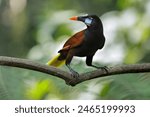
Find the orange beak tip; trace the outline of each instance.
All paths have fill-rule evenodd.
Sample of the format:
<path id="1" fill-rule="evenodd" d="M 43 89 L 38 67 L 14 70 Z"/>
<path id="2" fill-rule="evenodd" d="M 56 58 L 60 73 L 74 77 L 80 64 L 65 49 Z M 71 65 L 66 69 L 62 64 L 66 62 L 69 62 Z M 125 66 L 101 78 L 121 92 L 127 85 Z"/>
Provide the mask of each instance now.
<path id="1" fill-rule="evenodd" d="M 77 20 L 79 18 L 76 16 L 72 17 L 71 16 L 70 20 Z"/>

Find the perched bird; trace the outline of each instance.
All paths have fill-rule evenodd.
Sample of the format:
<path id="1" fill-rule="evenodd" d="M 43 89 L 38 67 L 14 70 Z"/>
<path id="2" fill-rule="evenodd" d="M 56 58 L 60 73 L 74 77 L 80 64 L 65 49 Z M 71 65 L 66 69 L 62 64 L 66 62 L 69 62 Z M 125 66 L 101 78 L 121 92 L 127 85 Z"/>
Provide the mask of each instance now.
<path id="1" fill-rule="evenodd" d="M 48 62 L 48 65 L 57 67 L 65 63 L 67 67 L 68 67 L 70 71 L 72 76 L 76 78 L 79 77 L 79 74 L 74 70 L 70 67 L 71 60 L 72 60 L 74 56 L 82 57 L 86 57 L 86 63 L 89 67 L 90 66 L 97 68 L 104 68 L 105 70 L 105 67 L 98 67 L 92 64 L 92 61 L 93 57 L 98 49 L 102 49 L 105 43 L 105 38 L 103 32 L 103 26 L 101 21 L 99 17 L 95 15 L 88 15 L 86 16 L 75 16 L 71 18 L 70 19 L 70 20 L 74 20 L 84 22 L 87 27 L 87 28 L 79 32 L 78 32 L 68 39 L 61 50 L 58 51 L 59 54 Z"/>

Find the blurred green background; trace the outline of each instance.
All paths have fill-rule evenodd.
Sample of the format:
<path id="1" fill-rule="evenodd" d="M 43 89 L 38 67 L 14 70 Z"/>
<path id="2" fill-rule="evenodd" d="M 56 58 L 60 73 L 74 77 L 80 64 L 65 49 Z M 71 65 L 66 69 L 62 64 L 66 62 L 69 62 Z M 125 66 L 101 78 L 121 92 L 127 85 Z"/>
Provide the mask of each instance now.
<path id="1" fill-rule="evenodd" d="M 72 15 L 95 14 L 99 16 L 103 22 L 106 41 L 105 47 L 101 50 L 97 52 L 94 58 L 94 64 L 111 66 L 121 64 L 129 64 L 150 62 L 150 0 L 77 0 L 25 0 L 0 0 L 0 56 L 10 56 L 29 59 L 40 62 L 44 64 L 51 58 L 56 55 L 58 50 L 61 48 L 63 43 L 72 35 L 76 32 L 85 28 L 84 24 L 80 22 L 76 22 L 68 20 Z M 0 66 L 0 99 L 77 99 L 146 99 L 150 99 L 150 74 L 131 74 L 112 76 L 107 77 L 84 82 L 74 87 L 67 86 L 64 81 L 52 76 L 33 71 L 23 69 Z M 85 58 L 74 58 L 71 64 L 72 67 L 81 73 L 94 70 L 94 68 L 87 67 L 84 62 Z M 68 70 L 65 66 L 60 69 Z"/>

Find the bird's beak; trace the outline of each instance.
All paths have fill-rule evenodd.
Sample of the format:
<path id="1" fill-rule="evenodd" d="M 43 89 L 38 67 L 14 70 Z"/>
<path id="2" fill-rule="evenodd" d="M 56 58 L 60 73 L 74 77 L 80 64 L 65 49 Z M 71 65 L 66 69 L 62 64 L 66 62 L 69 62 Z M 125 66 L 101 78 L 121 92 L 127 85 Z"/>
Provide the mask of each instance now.
<path id="1" fill-rule="evenodd" d="M 76 20 L 77 22 L 78 18 L 77 16 L 74 16 L 69 19 L 71 20 Z"/>

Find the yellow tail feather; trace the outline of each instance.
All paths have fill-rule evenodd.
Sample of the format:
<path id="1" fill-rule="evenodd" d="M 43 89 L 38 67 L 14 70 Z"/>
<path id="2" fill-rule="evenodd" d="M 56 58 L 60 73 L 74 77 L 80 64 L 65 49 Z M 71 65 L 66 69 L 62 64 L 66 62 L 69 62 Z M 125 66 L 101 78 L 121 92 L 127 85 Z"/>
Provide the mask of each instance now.
<path id="1" fill-rule="evenodd" d="M 65 64 L 65 60 L 58 60 L 58 57 L 61 55 L 59 54 L 53 58 L 52 59 L 48 61 L 47 65 L 52 66 L 59 67 Z"/>

